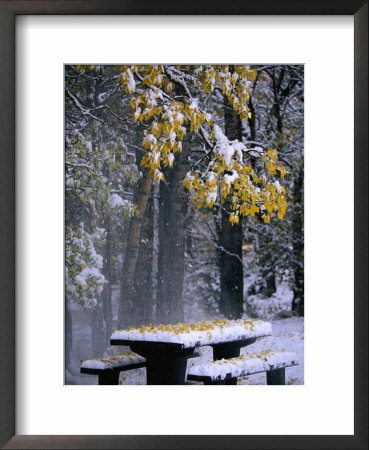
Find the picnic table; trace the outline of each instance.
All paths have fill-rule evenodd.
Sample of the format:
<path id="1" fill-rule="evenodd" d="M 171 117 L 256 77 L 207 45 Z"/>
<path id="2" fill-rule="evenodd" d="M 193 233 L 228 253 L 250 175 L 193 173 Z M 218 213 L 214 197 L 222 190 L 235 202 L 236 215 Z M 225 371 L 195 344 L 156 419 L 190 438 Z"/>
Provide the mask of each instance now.
<path id="1" fill-rule="evenodd" d="M 151 325 L 115 331 L 111 337 L 111 345 L 120 345 L 129 346 L 133 352 L 146 358 L 147 384 L 152 385 L 172 385 L 185 384 L 185 379 L 187 360 L 194 352 L 196 347 L 209 346 L 213 347 L 213 360 L 236 357 L 240 355 L 240 349 L 255 342 L 257 338 L 272 335 L 271 324 L 260 320 L 234 320 L 222 319 L 212 321 L 202 321 L 189 324 L 180 323 L 173 325 Z"/>

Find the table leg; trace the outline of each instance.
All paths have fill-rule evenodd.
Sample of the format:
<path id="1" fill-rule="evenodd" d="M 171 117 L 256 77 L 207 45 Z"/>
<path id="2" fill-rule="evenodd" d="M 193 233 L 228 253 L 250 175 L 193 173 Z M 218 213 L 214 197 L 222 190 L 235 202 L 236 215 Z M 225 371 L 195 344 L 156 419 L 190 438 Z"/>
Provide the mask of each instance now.
<path id="1" fill-rule="evenodd" d="M 232 377 L 234 378 L 229 378 L 225 380 L 215 381 L 204 381 L 204 385 L 237 385 L 237 377 Z"/>
<path id="2" fill-rule="evenodd" d="M 177 358 L 167 358 L 163 359 L 147 357 L 147 362 L 146 366 L 147 374 L 147 385 L 185 385 L 185 377 L 187 362 L 187 358 L 183 357 Z"/>
<path id="3" fill-rule="evenodd" d="M 116 370 L 108 370 L 103 372 L 98 375 L 98 384 L 101 385 L 118 385 L 119 383 L 119 378 L 120 372 Z"/>
<path id="4" fill-rule="evenodd" d="M 194 352 L 194 347 L 189 348 L 185 348 L 180 344 L 156 342 L 135 341 L 129 344 L 132 351 L 146 358 L 147 384 L 150 385 L 184 385 L 187 364 L 187 360 Z"/>
<path id="5" fill-rule="evenodd" d="M 238 341 L 225 343 L 217 344 L 212 345 L 213 349 L 213 360 L 227 359 L 240 356 L 240 349 L 245 346 L 249 345 L 256 342 L 256 338 L 249 338 L 251 339 L 246 339 L 242 341 Z"/>
<path id="6" fill-rule="evenodd" d="M 241 347 L 237 345 L 227 344 L 219 344 L 213 346 L 213 360 L 219 360 L 224 358 L 225 359 L 239 356 L 240 354 L 240 349 Z"/>
<path id="7" fill-rule="evenodd" d="M 272 370 L 268 372 L 267 373 L 267 385 L 285 385 L 285 368 L 281 368 L 281 369 Z"/>

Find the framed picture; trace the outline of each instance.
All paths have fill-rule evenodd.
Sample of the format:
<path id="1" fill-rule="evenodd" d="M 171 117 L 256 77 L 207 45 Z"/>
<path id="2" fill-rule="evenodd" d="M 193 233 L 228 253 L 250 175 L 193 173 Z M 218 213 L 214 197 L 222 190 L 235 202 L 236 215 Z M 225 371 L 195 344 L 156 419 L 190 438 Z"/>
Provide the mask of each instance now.
<path id="1" fill-rule="evenodd" d="M 1 172 L 2 188 L 1 278 L 3 298 L 0 303 L 1 348 L 0 419 L 0 444 L 7 448 L 308 448 L 367 448 L 367 265 L 368 117 L 367 89 L 368 83 L 368 4 L 363 1 L 322 2 L 318 3 L 281 1 L 276 2 L 262 1 L 213 5 L 209 2 L 172 4 L 162 1 L 129 5 L 124 1 L 4 1 L 0 3 L 0 45 L 2 64 L 0 68 L 1 116 Z M 225 62 L 223 36 L 231 36 L 237 42 L 227 56 L 236 64 L 285 63 L 287 67 L 305 64 L 307 115 L 306 128 L 307 148 L 314 156 L 307 160 L 308 203 L 306 220 L 308 228 L 308 277 L 316 266 L 320 268 L 310 278 L 309 303 L 307 307 L 307 352 L 305 385 L 266 391 L 254 387 L 240 394 L 227 386 L 220 389 L 216 396 L 206 388 L 189 393 L 179 387 L 153 390 L 149 387 L 100 387 L 99 392 L 90 387 L 66 386 L 60 354 L 65 346 L 58 336 L 63 334 L 63 319 L 61 272 L 62 246 L 54 245 L 61 235 L 61 191 L 53 191 L 52 183 L 62 186 L 64 179 L 58 176 L 63 165 L 63 103 L 60 98 L 65 70 L 72 79 L 78 64 L 96 62 L 94 55 L 109 55 L 101 63 L 154 63 L 163 58 L 174 62 L 179 47 L 172 45 L 145 60 L 141 48 L 165 42 L 176 33 L 183 38 L 192 29 L 203 29 L 202 40 L 212 62 Z M 91 35 L 100 15 L 109 15 L 100 33 L 119 40 L 122 36 L 114 31 L 124 25 L 134 38 L 118 58 L 115 50 L 99 48 L 99 40 Z M 248 59 L 238 55 L 240 41 L 250 42 L 257 37 L 256 49 L 289 45 L 275 58 L 248 52 Z M 300 41 L 301 11 L 315 21 L 308 38 Z M 35 219 L 29 229 L 22 226 L 30 208 Z M 37 134 L 31 152 L 27 141 L 30 129 Z M 45 91 L 56 105 L 45 112 Z M 40 117 L 29 127 L 23 117 L 33 115 Z M 318 56 L 319 47 L 332 49 L 332 53 Z M 33 60 L 39 70 L 27 71 L 29 60 Z M 79 52 L 67 54 L 62 48 L 73 49 L 73 39 Z M 158 28 L 153 26 L 162 14 L 168 15 Z M 63 414 L 68 417 L 66 429 L 59 425 Z M 284 27 L 278 27 L 281 15 L 288 15 Z M 317 53 L 309 58 L 305 50 L 310 46 Z M 321 188 L 312 188 L 314 180 L 322 179 Z M 189 49 L 194 55 L 196 42 L 189 40 Z M 329 140 L 320 125 L 323 120 L 327 125 Z M 196 49 L 195 65 L 204 57 Z M 245 30 L 245 17 L 251 38 L 238 30 Z M 326 74 L 320 80 L 318 60 Z M 341 408 L 332 405 L 340 394 Z M 56 151 L 45 152 L 47 141 Z M 313 394 L 319 380 L 323 390 Z M 96 44 L 84 47 L 80 44 L 90 40 Z M 17 192 L 15 188 L 15 160 L 17 164 Z M 323 59 L 334 61 L 328 70 Z M 311 431 L 305 426 L 309 416 L 312 423 Z M 347 71 L 343 78 L 340 56 Z M 177 62 L 189 61 L 189 52 Z M 231 409 L 234 417 L 221 418 Z M 130 411 L 119 412 L 123 402 Z M 323 134 L 311 137 L 319 127 Z M 64 37 L 54 40 L 56 30 Z M 192 14 L 181 23 L 178 17 Z M 346 134 L 341 128 L 342 120 L 347 126 Z M 57 384 L 57 391 L 51 402 L 52 391 Z M 194 400 L 202 407 L 192 409 Z M 36 174 L 29 183 L 30 170 Z M 105 406 L 110 414 L 100 414 Z M 34 144 L 39 136 L 40 150 Z M 222 49 L 223 55 L 217 56 L 217 48 Z M 333 260 L 332 269 L 324 267 Z M 341 75 L 334 78 L 338 66 Z M 73 92 L 67 93 L 73 104 Z M 33 266 L 33 272 L 27 272 L 26 267 Z M 37 402 L 44 411 L 37 412 Z M 144 425 L 139 426 L 138 414 Z M 34 368 L 29 371 L 30 359 Z"/>

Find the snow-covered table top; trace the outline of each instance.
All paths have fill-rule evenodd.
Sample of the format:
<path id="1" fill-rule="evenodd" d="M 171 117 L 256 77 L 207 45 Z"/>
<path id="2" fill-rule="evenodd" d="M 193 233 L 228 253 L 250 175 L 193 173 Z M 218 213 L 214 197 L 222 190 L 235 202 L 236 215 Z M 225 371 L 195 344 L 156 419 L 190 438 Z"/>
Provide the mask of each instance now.
<path id="1" fill-rule="evenodd" d="M 115 331 L 111 337 L 111 341 L 126 341 L 155 342 L 179 344 L 186 348 L 239 341 L 271 335 L 272 331 L 271 324 L 260 320 L 244 320 L 240 319 L 236 320 L 221 319 L 219 320 L 194 322 L 190 324 L 179 323 L 175 325 L 171 325 L 143 326 L 139 328 L 131 328 Z"/>

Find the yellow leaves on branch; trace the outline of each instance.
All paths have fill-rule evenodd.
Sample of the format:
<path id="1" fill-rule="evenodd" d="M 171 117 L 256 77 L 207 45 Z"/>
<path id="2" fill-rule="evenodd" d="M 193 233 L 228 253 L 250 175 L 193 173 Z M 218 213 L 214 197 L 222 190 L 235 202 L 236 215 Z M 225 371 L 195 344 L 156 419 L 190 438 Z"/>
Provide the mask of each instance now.
<path id="1" fill-rule="evenodd" d="M 227 198 L 229 198 L 231 211 L 230 216 L 230 222 L 233 224 L 238 224 L 240 216 L 255 216 L 260 212 L 265 224 L 277 213 L 279 219 L 283 219 L 287 206 L 287 202 L 285 196 L 285 188 L 281 186 L 276 182 L 269 181 L 263 184 L 261 178 L 257 177 L 251 167 L 238 165 L 239 172 L 234 171 L 232 175 L 224 175 L 219 164 L 216 163 L 212 165 L 215 170 L 209 173 L 213 181 L 209 184 L 209 178 L 203 180 L 198 172 L 193 173 L 189 171 L 183 183 L 189 191 L 191 195 L 191 200 L 199 207 L 205 206 L 212 207 L 218 197 L 223 204 Z M 239 174 L 234 180 L 236 173 Z M 256 178 L 257 183 L 253 182 Z"/>
<path id="2" fill-rule="evenodd" d="M 283 166 L 277 162 L 277 150 L 269 150 L 265 152 L 262 148 L 254 148 L 250 149 L 236 140 L 230 141 L 215 124 L 213 132 L 209 137 L 214 140 L 216 144 L 213 153 L 213 158 L 208 166 L 206 175 L 195 171 L 188 172 L 183 184 L 190 192 L 192 201 L 199 207 L 204 206 L 212 207 L 217 199 L 222 203 L 229 198 L 230 221 L 233 225 L 239 223 L 240 216 L 256 216 L 259 212 L 265 223 L 277 212 L 279 219 L 282 219 L 286 211 L 287 204 L 285 196 L 285 188 L 271 178 L 279 169 L 281 177 L 284 176 L 285 170 Z M 247 154 L 256 155 L 262 164 L 246 165 L 244 161 Z"/>
<path id="3" fill-rule="evenodd" d="M 204 91 L 208 93 L 213 91 L 216 85 L 219 85 L 223 94 L 227 96 L 229 102 L 242 119 L 247 120 L 252 116 L 247 105 L 250 95 L 250 87 L 257 74 L 256 70 L 251 70 L 247 65 L 236 65 L 231 67 L 227 65 L 215 65 L 210 67 L 206 66 L 199 74 L 201 78 Z"/>
<path id="4" fill-rule="evenodd" d="M 119 67 L 122 71 L 118 79 L 126 92 L 131 95 L 130 105 L 134 122 L 144 123 L 149 126 L 144 133 L 142 145 L 146 152 L 140 164 L 149 169 L 153 178 L 159 181 L 164 180 L 162 167 L 174 167 L 176 154 L 182 150 L 182 141 L 187 133 L 195 133 L 212 145 L 212 158 L 206 170 L 202 173 L 200 168 L 189 172 L 182 183 L 190 193 L 192 201 L 199 207 L 204 206 L 212 208 L 217 200 L 224 204 L 226 198 L 230 198 L 230 223 L 238 224 L 240 216 L 254 216 L 259 213 L 266 223 L 277 213 L 281 220 L 286 210 L 285 189 L 271 179 L 277 177 L 283 178 L 286 172 L 284 167 L 276 161 L 278 156 L 276 150 L 250 149 L 237 140 L 229 141 L 216 124 L 210 114 L 199 106 L 199 100 L 202 96 L 212 92 L 218 87 L 241 118 L 246 120 L 251 117 L 247 104 L 250 96 L 250 87 L 257 73 L 246 66 L 223 66 L 219 65 L 203 66 L 177 66 L 166 67 L 161 65 L 149 66 L 132 65 Z M 250 154 L 257 162 L 252 166 L 248 163 Z M 181 95 L 176 95 L 175 85 L 181 89 Z"/>
<path id="5" fill-rule="evenodd" d="M 165 104 L 159 108 L 155 107 L 146 113 L 147 106 L 144 110 L 142 121 L 147 121 L 146 117 L 156 116 L 152 122 L 149 130 L 145 130 L 142 146 L 148 151 L 140 164 L 150 169 L 155 179 L 163 179 L 163 175 L 160 169 L 162 165 L 165 167 L 173 167 L 176 153 L 182 150 L 182 140 L 186 133 L 186 129 L 183 125 L 185 119 L 184 104 L 173 100 L 169 105 Z M 157 95 L 154 92 L 152 99 Z"/>
<path id="6" fill-rule="evenodd" d="M 133 118 L 134 122 L 150 123 L 150 129 L 145 131 L 142 145 L 148 151 L 141 163 L 145 167 L 149 168 L 154 179 L 163 180 L 164 178 L 161 167 L 173 167 L 176 153 L 182 150 L 182 141 L 188 130 L 196 133 L 204 123 L 210 121 L 211 116 L 199 109 L 196 99 L 178 100 L 173 98 L 173 82 L 164 74 L 164 66 L 158 66 L 121 66 L 122 72 L 118 79 L 127 93 L 132 94 L 136 91 L 136 85 L 134 73 L 144 87 L 137 95 L 131 97 L 130 105 L 133 110 Z M 186 121 L 187 127 L 183 126 Z"/>

